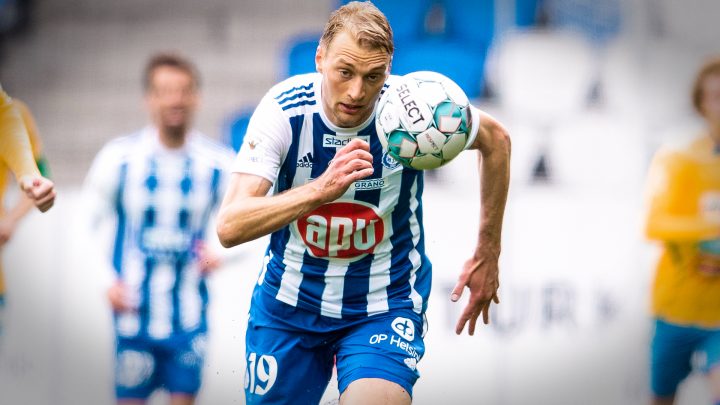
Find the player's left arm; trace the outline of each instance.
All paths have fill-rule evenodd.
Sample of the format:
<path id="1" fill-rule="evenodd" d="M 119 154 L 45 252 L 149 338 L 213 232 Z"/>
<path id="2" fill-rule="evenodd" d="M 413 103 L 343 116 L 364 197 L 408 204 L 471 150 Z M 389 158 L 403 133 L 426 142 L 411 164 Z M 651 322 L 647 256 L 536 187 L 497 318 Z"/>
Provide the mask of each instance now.
<path id="1" fill-rule="evenodd" d="M 22 119 L 24 126 L 26 127 L 32 153 L 41 175 L 46 178 L 49 178 L 49 172 L 47 162 L 43 154 L 42 144 L 40 139 L 35 121 L 27 106 L 19 100 L 15 99 L 11 102 L 13 103 Z M 0 247 L 10 240 L 22 218 L 25 217 L 32 208 L 35 203 L 27 195 L 22 194 L 17 201 L 0 219 Z"/>
<path id="2" fill-rule="evenodd" d="M 481 199 L 480 224 L 477 244 L 472 257 L 465 262 L 460 276 L 451 296 L 451 300 L 455 302 L 459 300 L 466 285 L 470 291 L 469 301 L 456 325 L 456 333 L 461 334 L 465 324 L 469 322 L 468 333 L 473 336 L 478 317 L 482 314 L 484 324 L 489 323 L 489 309 L 492 302 L 499 303 L 497 291 L 499 287 L 499 272 L 498 261 L 501 250 L 501 238 L 502 224 L 509 186 L 511 143 L 507 130 L 492 116 L 479 110 L 474 110 L 477 114 L 473 116 L 479 123 L 475 138 L 469 147 L 478 151 Z"/>
<path id="3" fill-rule="evenodd" d="M 42 176 L 32 155 L 32 151 L 25 126 L 18 110 L 9 96 L 0 88 L 0 158 L 8 165 L 15 175 L 22 190 L 33 202 L 42 213 L 52 207 L 55 197 L 55 191 L 53 182 Z"/>

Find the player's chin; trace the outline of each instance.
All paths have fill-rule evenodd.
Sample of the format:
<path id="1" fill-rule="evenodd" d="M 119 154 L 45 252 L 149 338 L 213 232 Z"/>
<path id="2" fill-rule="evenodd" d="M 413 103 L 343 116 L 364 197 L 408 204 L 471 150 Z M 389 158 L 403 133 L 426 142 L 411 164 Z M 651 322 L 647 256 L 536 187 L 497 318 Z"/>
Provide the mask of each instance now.
<path id="1" fill-rule="evenodd" d="M 339 119 L 341 127 L 349 128 L 356 127 L 363 123 L 367 117 L 366 110 L 359 110 L 351 112 L 340 111 L 337 115 Z"/>

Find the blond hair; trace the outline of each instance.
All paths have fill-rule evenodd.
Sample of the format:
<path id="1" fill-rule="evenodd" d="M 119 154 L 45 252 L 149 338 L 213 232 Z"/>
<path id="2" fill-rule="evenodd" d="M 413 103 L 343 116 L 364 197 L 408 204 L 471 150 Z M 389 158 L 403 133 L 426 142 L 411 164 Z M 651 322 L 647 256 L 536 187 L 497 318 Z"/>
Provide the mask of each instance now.
<path id="1" fill-rule="evenodd" d="M 320 46 L 326 49 L 338 33 L 345 31 L 352 35 L 358 42 L 361 46 L 373 49 L 382 49 L 392 56 L 394 51 L 393 36 L 392 30 L 386 17 L 378 8 L 369 1 L 360 2 L 358 1 L 352 1 L 336 10 L 331 14 L 322 34 L 320 41 Z"/>
<path id="2" fill-rule="evenodd" d="M 704 83 L 707 77 L 713 75 L 720 74 L 720 57 L 714 57 L 705 62 L 700 69 L 695 79 L 692 90 L 692 100 L 695 110 L 699 113 L 704 116 L 704 112 L 702 108 L 702 103 L 704 95 Z"/>

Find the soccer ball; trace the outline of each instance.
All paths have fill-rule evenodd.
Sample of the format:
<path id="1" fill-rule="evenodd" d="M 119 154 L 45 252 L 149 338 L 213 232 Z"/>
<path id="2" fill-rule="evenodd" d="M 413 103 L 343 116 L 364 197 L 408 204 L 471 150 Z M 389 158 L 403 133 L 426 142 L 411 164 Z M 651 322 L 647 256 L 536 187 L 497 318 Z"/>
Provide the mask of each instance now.
<path id="1" fill-rule="evenodd" d="M 468 98 L 458 85 L 443 75 L 433 72 L 421 71 L 410 73 L 401 77 L 386 90 L 378 102 L 376 124 L 378 136 L 386 152 L 403 166 L 419 170 L 432 169 L 442 166 L 457 156 L 465 148 L 469 138 L 472 125 Z"/>

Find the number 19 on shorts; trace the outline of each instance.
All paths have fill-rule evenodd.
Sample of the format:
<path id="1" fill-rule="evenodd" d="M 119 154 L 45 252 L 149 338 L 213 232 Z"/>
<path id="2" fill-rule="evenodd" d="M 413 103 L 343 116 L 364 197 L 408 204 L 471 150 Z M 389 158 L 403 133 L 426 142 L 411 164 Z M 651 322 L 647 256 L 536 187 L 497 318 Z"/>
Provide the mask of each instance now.
<path id="1" fill-rule="evenodd" d="M 263 395 L 269 391 L 275 382 L 277 377 L 277 361 L 273 356 L 267 355 L 261 355 L 259 356 L 255 353 L 248 353 L 247 366 L 244 384 L 244 388 L 249 394 Z"/>

